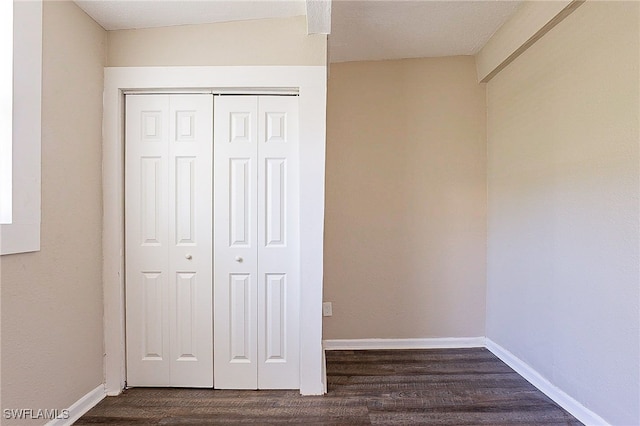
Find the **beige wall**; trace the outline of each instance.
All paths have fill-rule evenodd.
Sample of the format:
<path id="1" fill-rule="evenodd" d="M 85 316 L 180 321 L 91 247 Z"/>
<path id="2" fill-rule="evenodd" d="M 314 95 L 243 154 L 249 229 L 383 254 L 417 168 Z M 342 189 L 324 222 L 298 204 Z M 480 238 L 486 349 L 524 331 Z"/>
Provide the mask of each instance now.
<path id="1" fill-rule="evenodd" d="M 523 360 L 555 385 L 612 424 L 640 424 L 639 317 L 639 210 L 640 28 L 640 4 L 633 2 L 587 2 L 495 77 L 488 85 L 489 187 L 487 336 Z"/>
<path id="2" fill-rule="evenodd" d="M 484 86 L 477 83 L 473 57 L 444 58 L 331 64 L 328 91 L 324 300 L 333 302 L 333 316 L 324 319 L 324 339 L 454 337 L 484 336 L 486 237 L 486 111 Z"/>
<path id="3" fill-rule="evenodd" d="M 101 139 L 103 68 L 105 59 L 106 32 L 71 2 L 45 2 L 43 14 L 42 171 L 42 219 L 40 252 L 1 257 L 2 342 L 2 408 L 66 408 L 103 382 L 103 346 L 101 260 Z M 31 423 L 23 420 L 15 423 L 21 425 Z"/>
<path id="4" fill-rule="evenodd" d="M 179 26 L 132 30 L 108 31 L 108 45 L 107 66 L 117 67 L 124 66 L 204 66 L 229 65 L 324 65 L 326 61 L 326 35 L 306 35 L 306 17 L 299 17 L 223 23 Z"/>

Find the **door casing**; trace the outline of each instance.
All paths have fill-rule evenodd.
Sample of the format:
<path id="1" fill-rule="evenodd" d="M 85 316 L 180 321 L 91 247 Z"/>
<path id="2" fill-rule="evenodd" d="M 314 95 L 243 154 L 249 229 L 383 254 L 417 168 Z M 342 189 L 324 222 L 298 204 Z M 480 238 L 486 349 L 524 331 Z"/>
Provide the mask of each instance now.
<path id="1" fill-rule="evenodd" d="M 142 92 L 217 93 L 290 93 L 297 90 L 299 95 L 300 175 L 300 218 L 300 393 L 304 395 L 319 395 L 325 391 L 322 339 L 322 289 L 326 115 L 326 66 L 251 66 L 243 67 L 218 67 L 129 67 L 105 68 L 103 129 L 103 263 L 105 367 L 105 387 L 108 395 L 117 395 L 124 389 L 126 376 L 125 350 L 124 245 L 124 93 L 130 91 Z"/>

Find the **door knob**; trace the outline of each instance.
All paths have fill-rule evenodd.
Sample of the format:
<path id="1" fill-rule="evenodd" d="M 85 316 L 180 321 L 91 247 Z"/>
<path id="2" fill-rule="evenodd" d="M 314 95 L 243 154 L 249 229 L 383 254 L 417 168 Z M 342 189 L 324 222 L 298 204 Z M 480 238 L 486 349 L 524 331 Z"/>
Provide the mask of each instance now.
<path id="1" fill-rule="evenodd" d="M 192 259 L 192 255 L 190 254 L 186 254 L 185 257 L 186 259 L 190 260 Z"/>
<path id="2" fill-rule="evenodd" d="M 236 262 L 242 262 L 243 260 L 243 258 L 239 256 L 236 256 L 235 259 Z"/>

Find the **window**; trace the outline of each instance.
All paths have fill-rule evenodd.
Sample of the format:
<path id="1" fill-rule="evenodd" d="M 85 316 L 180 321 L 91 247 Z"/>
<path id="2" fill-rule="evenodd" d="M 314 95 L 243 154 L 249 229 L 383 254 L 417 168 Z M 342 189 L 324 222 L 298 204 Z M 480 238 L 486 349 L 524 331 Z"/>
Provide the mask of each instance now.
<path id="1" fill-rule="evenodd" d="M 3 121 L 0 128 L 1 182 L 2 218 L 0 228 L 0 255 L 36 251 L 40 250 L 40 186 L 41 118 L 42 56 L 42 1 L 2 1 L 0 16 L 3 44 L 8 37 L 13 39 L 13 66 L 13 102 L 5 103 L 8 96 L 4 85 L 0 90 L 0 112 Z M 7 136 L 7 123 L 11 124 L 12 137 Z M 7 105 L 12 109 L 12 120 L 8 120 Z M 13 16 L 13 32 L 5 20 L 9 20 Z M 13 6 L 13 14 L 4 9 Z M 0 84 L 8 84 L 2 75 Z"/>
<path id="2" fill-rule="evenodd" d="M 0 224 L 11 224 L 12 216 L 12 143 L 13 91 L 13 1 L 8 1 L 0 2 L 0 53 L 1 57 L 0 66 Z"/>

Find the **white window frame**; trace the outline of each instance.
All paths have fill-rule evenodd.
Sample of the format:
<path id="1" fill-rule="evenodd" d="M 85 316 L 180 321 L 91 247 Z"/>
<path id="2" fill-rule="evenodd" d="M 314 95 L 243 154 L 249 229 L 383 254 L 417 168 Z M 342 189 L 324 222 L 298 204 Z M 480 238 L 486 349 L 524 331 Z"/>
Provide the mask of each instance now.
<path id="1" fill-rule="evenodd" d="M 13 1 L 0 2 L 0 16 L 2 21 L 0 25 L 0 53 L 2 60 L 0 60 L 0 224 L 10 224 L 12 220 L 12 148 L 13 84 L 13 3 Z"/>
<path id="2" fill-rule="evenodd" d="M 124 92 L 139 91 L 179 91 L 208 90 L 219 91 L 244 89 L 250 91 L 286 88 L 299 89 L 300 173 L 300 270 L 301 287 L 300 314 L 300 393 L 304 395 L 319 395 L 325 392 L 322 340 L 322 296 L 326 109 L 326 66 L 239 66 L 199 67 L 129 67 L 105 68 L 104 116 L 103 124 L 103 256 L 104 316 L 105 340 L 105 387 L 108 395 L 117 395 L 123 390 L 126 377 L 125 348 L 124 253 Z"/>
<path id="3" fill-rule="evenodd" d="M 13 54 L 13 132 L 11 145 L 8 149 L 5 139 L 2 149 L 3 163 L 8 160 L 6 156 L 10 151 L 9 167 L 3 167 L 4 173 L 10 168 L 10 187 L 2 192 L 2 197 L 10 197 L 11 211 L 11 222 L 0 225 L 0 255 L 38 251 L 40 248 L 41 192 L 41 119 L 42 61 L 42 0 L 13 2 L 14 11 Z"/>

